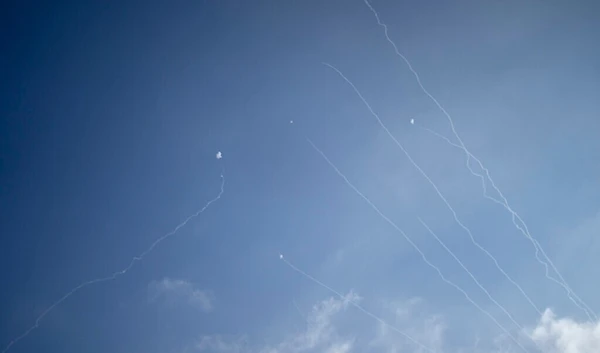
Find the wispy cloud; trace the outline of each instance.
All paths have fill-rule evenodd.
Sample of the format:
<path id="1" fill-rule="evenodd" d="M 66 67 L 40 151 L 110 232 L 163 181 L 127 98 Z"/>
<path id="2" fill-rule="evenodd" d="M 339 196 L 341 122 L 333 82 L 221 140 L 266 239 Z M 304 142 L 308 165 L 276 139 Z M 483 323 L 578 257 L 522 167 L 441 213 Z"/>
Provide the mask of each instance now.
<path id="1" fill-rule="evenodd" d="M 307 319 L 307 330 L 287 340 L 286 340 L 276 347 L 268 350 L 271 352 L 300 352 L 313 349 L 320 347 L 328 351 L 335 352 L 347 351 L 351 348 L 353 339 L 345 339 L 338 337 L 336 330 L 332 322 L 333 317 L 341 311 L 346 309 L 351 302 L 357 302 L 361 299 L 357 294 L 350 292 L 341 299 L 330 298 L 314 306 Z"/>
<path id="2" fill-rule="evenodd" d="M 219 335 L 203 336 L 187 348 L 183 352 L 203 352 L 207 351 L 225 353 L 304 353 L 313 352 L 336 353 L 347 353 L 361 351 L 373 351 L 394 353 L 405 352 L 417 353 L 424 351 L 414 347 L 409 341 L 386 326 L 370 320 L 365 321 L 349 319 L 352 315 L 351 311 L 347 311 L 352 302 L 362 301 L 361 297 L 352 291 L 341 297 L 332 297 L 321 301 L 314 305 L 307 317 L 306 329 L 298 333 L 291 334 L 285 337 L 275 344 L 252 346 L 248 343 L 247 336 L 232 337 Z M 402 329 L 418 337 L 440 352 L 444 351 L 444 337 L 446 326 L 441 315 L 424 315 L 423 301 L 419 299 L 413 299 L 402 301 L 389 301 L 383 302 L 383 308 L 387 316 L 396 316 Z"/>
<path id="3" fill-rule="evenodd" d="M 210 312 L 213 308 L 214 294 L 210 291 L 197 289 L 191 282 L 179 279 L 164 278 L 159 281 L 152 281 L 148 286 L 148 298 L 151 303 L 160 299 L 167 301 L 170 304 L 174 304 L 178 302 L 183 302 L 204 312 Z"/>
<path id="4" fill-rule="evenodd" d="M 336 343 L 330 346 L 325 352 L 328 353 L 348 353 L 351 349 L 353 345 L 353 341 L 346 341 L 342 342 Z"/>
<path id="5" fill-rule="evenodd" d="M 247 338 L 246 336 L 236 337 L 217 335 L 211 336 L 203 336 L 194 344 L 184 350 L 184 352 L 207 351 L 225 353 L 240 353 L 249 351 Z"/>
<path id="6" fill-rule="evenodd" d="M 249 347 L 244 336 L 235 338 L 217 335 L 211 336 L 203 336 L 193 345 L 194 351 L 206 351 L 228 353 L 249 353 L 253 352 L 260 353 L 292 353 L 309 352 L 315 350 L 330 353 L 349 353 L 352 349 L 356 338 L 343 336 L 339 334 L 333 322 L 334 316 L 347 309 L 351 302 L 358 302 L 361 298 L 353 292 L 349 292 L 342 298 L 331 298 L 322 301 L 314 306 L 308 315 L 306 330 L 283 339 L 280 343 L 273 345 L 267 345 L 256 348 Z M 189 352 L 191 348 L 187 348 L 184 352 Z"/>
<path id="7" fill-rule="evenodd" d="M 202 352 L 237 353 L 306 353 L 313 352 L 336 353 L 348 353 L 362 351 L 373 351 L 387 353 L 399 353 L 404 352 L 419 353 L 425 350 L 412 345 L 403 337 L 382 324 L 368 320 L 359 323 L 360 329 L 356 325 L 358 320 L 350 319 L 353 313 L 345 311 L 353 301 L 363 300 L 356 293 L 350 292 L 343 297 L 332 297 L 315 304 L 307 318 L 307 325 L 304 331 L 286 336 L 276 344 L 256 345 L 250 344 L 248 336 L 208 335 L 201 337 L 182 351 L 183 353 Z M 513 353 L 521 351 L 505 334 L 498 335 L 490 332 L 463 344 L 458 344 L 452 332 L 460 334 L 455 326 L 451 331 L 444 315 L 428 310 L 426 301 L 419 297 L 407 300 L 395 300 L 379 301 L 384 317 L 396 317 L 396 325 L 433 348 L 436 352 L 455 353 Z M 573 353 L 600 352 L 600 323 L 594 323 L 589 321 L 577 322 L 568 318 L 558 318 L 548 308 L 535 327 L 523 333 L 531 338 L 537 345 L 537 349 L 532 347 L 530 352 L 551 353 Z M 354 330 L 346 330 L 349 322 Z"/>
<path id="8" fill-rule="evenodd" d="M 423 315 L 423 305 L 424 301 L 420 298 L 412 298 L 412 299 L 401 301 L 396 300 L 383 302 L 383 306 L 389 313 L 395 317 L 395 325 L 403 327 L 403 330 L 436 351 L 443 352 L 443 336 L 445 332 L 446 326 L 441 315 Z M 402 352 L 406 347 L 406 341 L 401 337 L 384 325 L 378 325 L 376 336 L 371 340 L 369 345 L 376 348 L 381 351 L 391 353 Z M 415 352 L 425 351 L 420 347 L 416 348 Z M 415 315 L 418 311 L 419 315 Z"/>

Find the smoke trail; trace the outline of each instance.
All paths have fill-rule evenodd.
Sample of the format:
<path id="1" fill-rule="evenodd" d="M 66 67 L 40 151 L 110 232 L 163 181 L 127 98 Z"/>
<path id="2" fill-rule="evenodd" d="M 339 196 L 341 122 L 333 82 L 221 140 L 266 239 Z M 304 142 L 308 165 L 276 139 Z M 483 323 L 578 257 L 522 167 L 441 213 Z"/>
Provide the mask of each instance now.
<path id="1" fill-rule="evenodd" d="M 380 323 L 393 330 L 409 340 L 420 347 L 432 353 L 436 353 L 436 351 L 413 338 L 413 337 L 395 327 L 379 317 L 369 311 L 353 300 L 349 303 L 367 315 L 378 321 Z M 299 273 L 308 279 L 319 285 L 343 299 L 344 295 L 318 280 L 304 271 L 300 269 L 291 263 L 282 255 L 280 255 L 280 259 L 287 265 L 295 271 Z"/>
<path id="2" fill-rule="evenodd" d="M 356 87 L 340 70 L 330 64 L 325 63 L 323 64 L 335 71 L 352 87 L 354 91 L 359 97 L 387 134 L 403 152 L 411 163 L 429 183 L 433 188 L 439 197 L 451 212 L 455 221 L 469 236 L 473 244 L 489 257 L 494 263 L 497 269 L 514 285 L 533 307 L 537 311 L 537 307 L 517 282 L 512 279 L 504 270 L 493 255 L 476 241 L 469 228 L 466 227 L 459 219 L 455 211 L 436 185 L 431 179 L 420 167 L 413 159 L 406 149 L 403 146 L 394 136 L 382 121 Z"/>
<path id="3" fill-rule="evenodd" d="M 133 267 L 136 262 L 140 261 L 160 243 L 167 238 L 176 234 L 178 230 L 186 225 L 191 220 L 197 217 L 202 213 L 213 203 L 220 199 L 224 191 L 225 179 L 223 174 L 219 175 L 222 179 L 220 191 L 217 197 L 214 198 L 209 201 L 200 209 L 195 213 L 191 215 L 178 225 L 171 231 L 155 240 L 150 247 L 149 247 L 139 255 L 133 257 L 128 266 L 121 270 L 116 272 L 109 276 L 95 279 L 81 283 L 55 302 L 38 316 L 33 326 L 32 326 L 22 334 L 11 341 L 1 353 L 7 353 L 12 346 L 28 336 L 32 331 L 39 327 L 41 320 L 55 308 L 66 300 L 78 291 L 93 284 L 114 280 L 127 272 Z"/>
<path id="4" fill-rule="evenodd" d="M 445 136 L 431 129 L 417 125 L 420 128 L 442 139 L 452 146 L 460 149 L 466 152 L 479 166 L 485 172 L 486 177 L 474 171 L 471 166 L 468 159 L 466 165 L 470 173 L 480 179 L 482 184 L 484 198 L 485 198 L 501 206 L 511 214 L 511 219 L 513 224 L 532 244 L 535 250 L 535 257 L 538 262 L 545 267 L 545 277 L 549 280 L 561 286 L 566 291 L 569 298 L 578 308 L 585 312 L 590 320 L 598 320 L 597 314 L 570 288 L 570 287 L 543 249 L 539 242 L 529 232 L 526 224 L 521 218 L 509 205 L 507 200 L 494 182 L 489 171 L 477 157 L 472 155 L 470 151 L 455 143 Z M 486 176 L 492 187 L 497 193 L 502 200 L 501 201 L 491 196 L 487 193 Z M 549 264 L 558 276 L 560 281 L 549 275 Z M 548 263 L 540 258 L 540 251 L 546 259 Z M 516 222 L 519 221 L 521 225 Z"/>
<path id="5" fill-rule="evenodd" d="M 400 52 L 395 43 L 390 39 L 388 32 L 388 26 L 381 21 L 378 13 L 371 5 L 368 0 L 364 0 L 364 2 L 373 13 L 377 21 L 378 25 L 383 28 L 386 39 L 392 46 L 395 52 L 406 64 L 415 77 L 418 84 L 423 92 L 430 98 L 449 120 L 452 130 L 462 146 L 465 147 L 462 141 L 458 135 L 455 129 L 453 121 L 451 117 L 446 111 L 440 103 L 427 90 L 422 83 L 420 77 L 417 72 L 413 69 L 412 65 L 408 59 L 402 54 Z M 467 160 L 470 156 L 467 152 Z"/>
<path id="6" fill-rule="evenodd" d="M 407 241 L 420 255 L 425 263 L 430 267 L 435 270 L 443 281 L 456 289 L 463 294 L 468 301 L 489 318 L 504 332 L 521 348 L 526 352 L 528 352 L 509 331 L 500 324 L 494 316 L 479 305 L 468 295 L 468 293 L 459 286 L 445 277 L 439 268 L 429 261 L 424 253 L 420 249 L 408 236 L 405 232 L 383 213 L 379 209 L 374 203 L 352 184 L 349 180 L 313 142 L 309 139 L 306 139 L 310 144 L 330 166 L 345 182 L 355 193 L 368 203 L 371 208 L 382 218 L 404 237 Z M 520 328 L 522 327 L 514 320 L 512 321 Z M 498 306 L 503 309 L 501 305 L 497 303 Z"/>
<path id="7" fill-rule="evenodd" d="M 566 290 L 569 298 L 576 306 L 585 311 L 589 318 L 591 319 L 590 313 L 575 301 L 571 295 L 575 296 L 586 308 L 588 308 L 597 319 L 597 315 L 592 311 L 586 303 L 581 300 L 577 294 L 573 291 L 555 266 L 543 250 L 539 242 L 531 237 L 524 221 L 512 209 L 500 191 L 495 185 L 487 170 L 478 159 L 477 161 L 486 172 L 487 176 L 495 190 L 499 193 L 504 202 L 502 205 L 512 214 L 513 222 L 518 229 L 528 237 L 536 248 L 536 259 L 546 268 L 546 277 L 560 285 Z M 374 15 L 379 26 L 383 28 L 386 39 L 393 48 L 395 52 L 406 64 L 415 77 L 418 84 L 421 89 L 432 101 L 448 119 L 452 132 L 458 141 L 461 148 L 465 152 L 467 167 L 471 158 L 475 157 L 467 148 L 457 132 L 452 118 L 442 105 L 437 100 L 433 95 L 429 93 L 422 83 L 418 73 L 413 68 L 410 62 L 398 49 L 396 44 L 389 37 L 387 25 L 381 21 L 378 13 L 367 0 L 363 0 Z M 538 249 L 542 253 L 562 282 L 560 282 L 550 277 L 548 273 L 548 264 L 541 260 L 538 255 Z M 517 219 L 522 223 L 524 230 L 517 225 L 515 219 Z"/>
<path id="8" fill-rule="evenodd" d="M 440 244 L 457 262 L 467 273 L 473 280 L 482 291 L 484 291 L 488 298 L 503 310 L 507 316 L 509 316 L 514 323 L 512 316 L 499 304 L 483 286 L 466 266 L 460 260 L 445 244 L 429 226 L 419 217 L 418 218 L 419 221 L 426 229 L 436 240 Z M 538 314 L 542 317 L 542 312 L 534 305 L 536 304 L 530 303 L 535 307 Z M 524 328 L 518 327 L 522 330 Z"/>
<path id="9" fill-rule="evenodd" d="M 292 300 L 293 305 L 295 308 L 297 312 L 304 320 L 305 321 L 307 320 L 306 316 L 303 311 L 302 311 L 298 305 L 295 300 Z"/>

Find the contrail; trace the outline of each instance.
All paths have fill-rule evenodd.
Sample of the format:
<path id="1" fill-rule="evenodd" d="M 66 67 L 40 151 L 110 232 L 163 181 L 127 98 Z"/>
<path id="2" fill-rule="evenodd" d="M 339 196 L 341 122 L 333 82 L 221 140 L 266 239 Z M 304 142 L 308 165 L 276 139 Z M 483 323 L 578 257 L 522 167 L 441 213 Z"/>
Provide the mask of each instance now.
<path id="1" fill-rule="evenodd" d="M 493 187 L 499 194 L 504 202 L 500 204 L 506 208 L 512 215 L 513 224 L 531 241 L 536 249 L 536 258 L 545 268 L 547 278 L 563 287 L 567 292 L 568 297 L 576 306 L 585 311 L 589 318 L 591 318 L 589 311 L 597 318 L 597 316 L 583 300 L 573 291 L 549 258 L 543 250 L 538 241 L 531 237 L 525 223 L 509 205 L 506 199 L 495 185 L 489 174 L 488 170 L 484 168 L 481 162 L 477 159 L 478 163 L 486 173 L 489 180 Z M 475 157 L 467 148 L 457 132 L 453 120 L 451 116 L 432 94 L 424 87 L 418 74 L 413 68 L 410 62 L 399 50 L 397 46 L 389 36 L 387 25 L 381 21 L 378 13 L 367 0 L 363 0 L 374 15 L 379 26 L 383 28 L 386 39 L 393 48 L 395 52 L 405 63 L 413 74 L 420 88 L 432 101 L 448 119 L 452 132 L 458 141 L 461 148 L 465 153 L 467 166 L 470 170 L 469 159 Z M 538 251 L 541 251 L 544 256 L 562 282 L 550 277 L 548 273 L 548 264 L 541 260 L 538 255 Z M 588 310 L 576 303 L 572 295 L 580 301 Z M 515 218 L 520 221 L 524 229 L 517 225 Z"/>
<path id="2" fill-rule="evenodd" d="M 175 234 L 179 229 L 183 227 L 191 220 L 197 217 L 202 213 L 213 203 L 220 199 L 224 191 L 225 179 L 223 174 L 221 174 L 221 187 L 218 196 L 207 202 L 205 206 L 200 209 L 195 213 L 191 215 L 178 225 L 171 231 L 155 240 L 150 247 L 149 247 L 139 255 L 132 258 L 128 266 L 121 270 L 116 272 L 109 276 L 95 279 L 81 283 L 55 302 L 38 316 L 33 326 L 32 326 L 22 334 L 11 341 L 1 353 L 6 353 L 15 344 L 29 335 L 34 330 L 39 327 L 41 320 L 55 308 L 66 300 L 78 291 L 93 284 L 114 280 L 127 272 L 133 267 L 136 262 L 140 261 L 160 243 L 167 238 Z"/>
<path id="3" fill-rule="evenodd" d="M 376 320 L 380 323 L 393 330 L 420 347 L 432 353 L 436 353 L 435 350 L 425 345 L 406 333 L 400 330 L 396 327 L 388 323 L 384 320 L 369 311 L 353 300 L 351 300 L 350 303 L 365 314 Z M 338 296 L 344 299 L 344 295 L 325 284 L 309 274 L 300 269 L 287 260 L 283 255 L 280 255 L 280 259 L 287 265 L 295 271 L 317 284 Z"/>
<path id="4" fill-rule="evenodd" d="M 349 180 L 313 142 L 309 139 L 306 139 L 309 143 L 321 156 L 330 166 L 345 182 L 353 191 L 369 204 L 370 207 L 382 218 L 404 237 L 411 246 L 419 253 L 426 264 L 437 272 L 441 279 L 446 283 L 461 292 L 470 303 L 487 316 L 504 332 L 522 349 L 526 352 L 530 352 L 524 347 L 518 341 L 505 327 L 500 324 L 494 316 L 479 305 L 468 295 L 468 293 L 459 286 L 445 277 L 439 268 L 429 261 L 425 254 L 421 250 L 408 236 L 405 232 L 390 219 L 366 196 L 349 181 Z M 512 320 L 520 329 L 522 327 L 516 321 Z M 511 319 L 513 318 L 509 315 Z"/>
<path id="5" fill-rule="evenodd" d="M 590 320 L 598 319 L 597 314 L 572 290 L 559 271 L 545 252 L 540 244 L 529 232 L 526 224 L 521 218 L 509 205 L 507 200 L 502 193 L 493 180 L 489 171 L 477 157 L 460 145 L 453 142 L 445 136 L 431 129 L 418 125 L 416 126 L 442 139 L 452 146 L 460 149 L 466 152 L 479 166 L 485 172 L 486 177 L 474 171 L 471 166 L 468 159 L 466 166 L 472 175 L 480 178 L 483 190 L 483 197 L 501 206 L 511 214 L 512 223 L 532 244 L 535 250 L 535 258 L 545 269 L 545 277 L 551 281 L 561 286 L 567 293 L 567 295 L 573 304 L 586 313 Z M 501 201 L 491 196 L 487 193 L 486 176 L 489 181 L 491 186 L 497 193 L 502 200 Z M 549 275 L 548 263 L 558 276 L 560 281 Z M 540 252 L 545 257 L 548 262 L 546 262 L 540 258 Z M 521 226 L 517 223 L 517 219 L 520 222 Z"/>
<path id="6" fill-rule="evenodd" d="M 322 63 L 335 71 L 352 87 L 354 91 L 359 97 L 387 134 L 403 152 L 411 163 L 429 183 L 433 188 L 439 197 L 451 212 L 455 221 L 469 236 L 473 244 L 489 257 L 494 263 L 497 269 L 514 285 L 533 307 L 536 311 L 538 306 L 534 304 L 532 300 L 521 287 L 521 286 L 508 275 L 500 265 L 496 259 L 492 254 L 476 241 L 469 228 L 468 228 L 461 222 L 453 208 L 436 185 L 414 160 L 404 147 L 394 136 L 374 111 L 370 105 L 356 87 L 340 70 L 328 63 Z"/>

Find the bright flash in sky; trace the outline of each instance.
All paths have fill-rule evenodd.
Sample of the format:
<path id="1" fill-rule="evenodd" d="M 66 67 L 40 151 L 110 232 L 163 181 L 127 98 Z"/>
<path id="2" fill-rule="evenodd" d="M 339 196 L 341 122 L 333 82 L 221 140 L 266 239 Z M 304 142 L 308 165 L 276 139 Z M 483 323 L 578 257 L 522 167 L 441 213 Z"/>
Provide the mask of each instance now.
<path id="1" fill-rule="evenodd" d="M 217 159 L 221 159 L 222 158 L 222 154 L 219 150 L 219 152 L 217 152 L 216 157 Z"/>

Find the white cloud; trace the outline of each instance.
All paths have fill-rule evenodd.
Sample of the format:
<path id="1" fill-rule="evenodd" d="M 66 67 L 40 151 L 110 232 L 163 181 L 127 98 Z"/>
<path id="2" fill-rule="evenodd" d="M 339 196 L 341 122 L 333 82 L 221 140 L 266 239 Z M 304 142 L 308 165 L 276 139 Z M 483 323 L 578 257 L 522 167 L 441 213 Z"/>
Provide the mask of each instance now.
<path id="1" fill-rule="evenodd" d="M 177 302 L 184 302 L 204 312 L 210 312 L 213 308 L 213 296 L 212 292 L 204 290 L 196 289 L 193 284 L 185 280 L 165 278 L 159 281 L 152 281 L 148 286 L 148 292 L 149 300 L 152 301 L 162 298 L 170 304 L 173 304 Z"/>
<path id="2" fill-rule="evenodd" d="M 393 325 L 425 345 L 437 351 L 442 351 L 443 341 L 443 337 L 446 327 L 440 315 L 428 315 L 424 314 L 423 301 L 421 298 L 413 298 L 405 301 L 396 301 L 384 302 L 383 306 L 395 319 Z M 370 345 L 378 348 L 380 351 L 388 353 L 397 353 L 408 351 L 416 353 L 427 351 L 423 348 L 415 348 L 413 344 L 406 341 L 406 339 L 390 329 L 387 325 L 380 324 L 378 327 L 376 337 L 370 341 Z"/>
<path id="3" fill-rule="evenodd" d="M 348 341 L 340 342 L 336 343 L 330 346 L 326 351 L 326 353 L 348 353 L 351 349 L 353 345 L 354 341 L 346 340 Z"/>
<path id="4" fill-rule="evenodd" d="M 253 346 L 249 342 L 247 336 L 223 336 L 219 335 L 203 336 L 185 349 L 182 353 L 203 352 L 234 353 L 347 353 L 368 351 L 382 353 L 425 353 L 424 349 L 417 347 L 392 330 L 387 326 L 360 315 L 354 317 L 350 312 L 344 313 L 351 303 L 362 299 L 351 291 L 342 298 L 329 298 L 314 305 L 306 320 L 306 329 L 301 332 L 287 336 L 274 344 Z M 389 301 L 383 302 L 383 310 L 382 317 L 390 324 L 437 352 L 454 353 L 514 353 L 522 351 L 505 335 L 478 336 L 469 342 L 458 343 L 454 334 L 459 332 L 455 326 L 450 332 L 444 318 L 438 314 L 428 312 L 425 301 L 419 298 L 414 299 Z M 559 319 L 548 308 L 535 328 L 524 333 L 533 340 L 527 347 L 531 347 L 530 352 L 543 353 L 600 353 L 600 323 L 584 322 L 580 323 L 568 318 Z M 346 331 L 348 323 L 355 331 Z M 533 348 L 534 341 L 540 349 Z M 357 319 L 360 327 L 356 329 Z"/>
<path id="5" fill-rule="evenodd" d="M 538 324 L 530 333 L 530 337 L 542 348 L 544 353 L 593 353 L 600 352 L 600 322 L 583 322 L 579 323 L 569 318 L 564 318 L 558 319 L 551 309 L 547 309 L 542 316 Z"/>
<path id="6" fill-rule="evenodd" d="M 249 351 L 248 346 L 247 338 L 245 336 L 234 338 L 236 337 L 230 337 L 218 335 L 212 336 L 204 336 L 200 338 L 198 342 L 191 347 L 192 351 L 203 351 L 207 350 L 212 352 L 231 353 L 239 353 Z M 188 351 L 191 349 L 189 348 L 183 351 Z"/>
<path id="7" fill-rule="evenodd" d="M 309 352 L 316 350 L 327 353 L 348 353 L 352 350 L 355 338 L 351 337 L 343 337 L 339 335 L 333 321 L 334 317 L 342 311 L 347 309 L 351 302 L 356 302 L 361 299 L 357 294 L 350 292 L 342 298 L 330 298 L 319 303 L 313 307 L 307 318 L 306 330 L 297 334 L 284 338 L 280 343 L 273 345 L 268 345 L 254 349 L 248 346 L 245 337 L 235 339 L 230 337 L 217 336 L 203 336 L 193 347 L 194 351 L 206 351 L 228 353 L 249 353 L 253 352 L 264 353 L 292 353 Z"/>
<path id="8" fill-rule="evenodd" d="M 342 338 L 338 336 L 336 329 L 332 322 L 334 316 L 349 306 L 351 302 L 356 302 L 361 299 L 357 294 L 350 292 L 341 299 L 331 298 L 325 300 L 314 306 L 307 318 L 307 329 L 299 334 L 293 336 L 286 339 L 276 346 L 263 348 L 261 352 L 278 353 L 303 352 L 312 350 L 317 348 L 332 353 L 346 353 L 351 350 L 354 338 Z"/>
<path id="9" fill-rule="evenodd" d="M 342 298 L 332 297 L 315 304 L 307 317 L 305 330 L 283 338 L 279 343 L 254 347 L 250 347 L 245 336 L 238 338 L 218 336 L 202 336 L 193 347 L 192 352 L 206 351 L 228 353 L 310 353 L 314 352 L 331 353 L 350 353 L 354 351 L 372 351 L 386 353 L 421 353 L 426 351 L 416 347 L 402 336 L 385 325 L 378 325 L 377 321 L 365 317 L 360 314 L 356 316 L 357 320 L 349 320 L 350 312 L 345 313 L 346 309 L 353 303 L 363 299 L 351 291 Z M 399 323 L 393 325 L 426 345 L 441 352 L 443 344 L 443 337 L 446 327 L 440 315 L 422 315 L 423 309 L 419 298 L 406 301 L 385 302 L 384 307 L 385 311 L 392 317 L 397 316 Z M 372 331 L 368 328 L 375 328 L 375 337 L 371 336 Z M 355 330 L 346 331 L 348 325 Z M 189 348 L 184 352 L 190 352 Z"/>
<path id="10" fill-rule="evenodd" d="M 219 159 L 223 158 L 222 157 L 222 154 L 219 150 L 216 154 L 216 158 Z"/>

